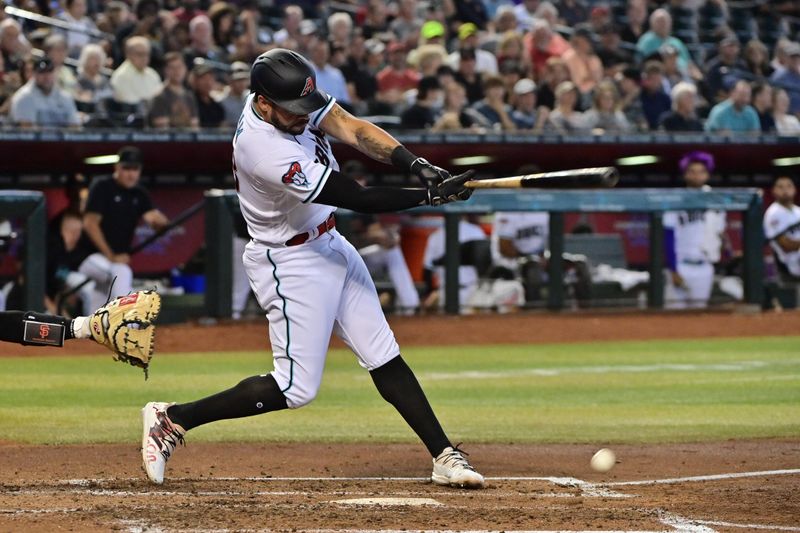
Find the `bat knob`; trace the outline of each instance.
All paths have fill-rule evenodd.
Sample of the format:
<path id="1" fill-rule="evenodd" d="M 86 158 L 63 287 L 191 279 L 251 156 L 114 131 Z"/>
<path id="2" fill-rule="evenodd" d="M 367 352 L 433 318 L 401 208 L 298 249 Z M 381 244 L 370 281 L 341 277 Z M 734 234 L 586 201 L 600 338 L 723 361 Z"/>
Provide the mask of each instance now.
<path id="1" fill-rule="evenodd" d="M 612 188 L 616 186 L 620 178 L 620 175 L 618 169 L 614 167 L 608 167 L 606 171 L 603 173 L 601 182 L 603 187 Z"/>

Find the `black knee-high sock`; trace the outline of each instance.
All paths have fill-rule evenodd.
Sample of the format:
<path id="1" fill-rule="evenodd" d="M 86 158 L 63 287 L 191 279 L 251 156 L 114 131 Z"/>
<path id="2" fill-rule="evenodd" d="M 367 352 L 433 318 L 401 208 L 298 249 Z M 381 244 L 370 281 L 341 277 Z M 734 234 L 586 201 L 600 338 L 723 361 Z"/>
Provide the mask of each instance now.
<path id="1" fill-rule="evenodd" d="M 268 374 L 264 376 L 253 376 L 245 379 L 232 388 L 194 402 L 171 406 L 167 412 L 170 420 L 188 430 L 203 424 L 219 420 L 245 417 L 288 408 L 286 399 L 272 375 Z"/>
<path id="2" fill-rule="evenodd" d="M 24 320 L 27 315 L 33 320 L 50 324 L 59 324 L 65 326 L 65 339 L 69 339 L 73 338 L 71 324 L 71 320 L 58 316 L 39 313 L 35 312 L 9 311 L 0 312 L 0 340 L 10 342 L 23 343 L 24 335 Z"/>
<path id="3" fill-rule="evenodd" d="M 372 370 L 370 374 L 378 390 L 383 398 L 394 406 L 408 424 L 421 439 L 433 457 L 437 457 L 445 448 L 451 445 L 435 415 L 422 389 L 413 373 L 399 354 L 393 359 L 379 368 Z"/>

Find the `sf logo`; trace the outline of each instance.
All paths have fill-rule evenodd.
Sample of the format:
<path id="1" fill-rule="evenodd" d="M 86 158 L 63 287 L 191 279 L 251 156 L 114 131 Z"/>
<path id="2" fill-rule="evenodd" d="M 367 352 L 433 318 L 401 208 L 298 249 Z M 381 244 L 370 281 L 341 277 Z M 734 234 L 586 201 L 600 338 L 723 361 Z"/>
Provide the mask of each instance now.
<path id="1" fill-rule="evenodd" d="M 45 339 L 49 337 L 50 330 L 50 326 L 46 324 L 43 324 L 39 326 L 39 332 L 40 338 Z"/>

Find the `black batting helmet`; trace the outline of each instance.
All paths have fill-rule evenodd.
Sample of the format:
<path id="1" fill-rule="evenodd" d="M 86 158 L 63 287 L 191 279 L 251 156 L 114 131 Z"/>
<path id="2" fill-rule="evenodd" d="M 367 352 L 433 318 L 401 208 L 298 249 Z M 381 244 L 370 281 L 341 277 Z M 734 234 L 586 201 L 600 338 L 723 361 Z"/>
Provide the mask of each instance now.
<path id="1" fill-rule="evenodd" d="M 291 50 L 276 48 L 262 54 L 255 61 L 251 69 L 251 90 L 257 95 L 261 95 L 282 109 L 298 115 L 305 115 L 313 112 L 324 106 L 328 100 L 328 96 L 317 88 L 315 72 L 311 64 L 299 54 Z"/>

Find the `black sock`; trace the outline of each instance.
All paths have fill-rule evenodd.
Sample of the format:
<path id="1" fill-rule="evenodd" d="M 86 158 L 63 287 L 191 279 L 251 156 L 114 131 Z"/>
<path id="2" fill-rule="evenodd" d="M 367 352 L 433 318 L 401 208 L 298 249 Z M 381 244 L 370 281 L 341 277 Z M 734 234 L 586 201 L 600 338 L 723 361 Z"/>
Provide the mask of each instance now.
<path id="1" fill-rule="evenodd" d="M 383 398 L 394 406 L 408 424 L 421 439 L 433 457 L 437 457 L 445 448 L 451 445 L 436 417 L 422 389 L 413 373 L 399 354 L 393 359 L 379 368 L 372 370 L 370 374 L 378 390 Z"/>
<path id="2" fill-rule="evenodd" d="M 50 324 L 61 325 L 65 326 L 65 340 L 73 338 L 71 325 L 72 321 L 62 317 L 34 312 L 10 311 L 4 311 L 0 313 L 0 341 L 4 341 L 18 343 L 23 343 L 24 337 L 24 317 L 29 316 L 33 320 Z"/>
<path id="3" fill-rule="evenodd" d="M 232 388 L 194 402 L 175 405 L 168 408 L 167 413 L 172 422 L 181 426 L 187 431 L 200 425 L 219 420 L 245 417 L 288 408 L 286 399 L 272 375 L 268 374 L 264 376 L 253 376 L 245 379 Z"/>

